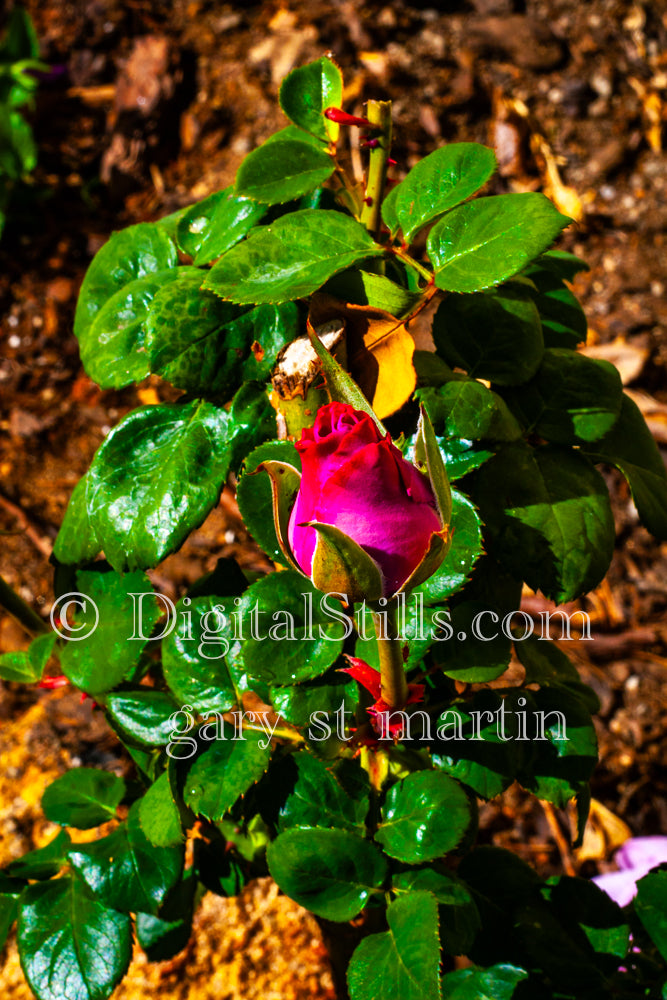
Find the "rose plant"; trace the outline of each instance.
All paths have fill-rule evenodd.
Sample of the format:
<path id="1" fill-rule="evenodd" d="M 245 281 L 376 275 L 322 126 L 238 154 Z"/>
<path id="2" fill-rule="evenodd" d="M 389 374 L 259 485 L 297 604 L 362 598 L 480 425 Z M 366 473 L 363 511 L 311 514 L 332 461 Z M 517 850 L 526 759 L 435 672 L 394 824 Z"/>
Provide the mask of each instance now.
<path id="1" fill-rule="evenodd" d="M 641 520 L 658 538 L 667 538 L 667 478 L 657 447 L 614 367 L 576 352 L 587 325 L 569 283 L 586 264 L 551 244 L 569 221 L 541 193 L 476 195 L 495 174 L 493 151 L 473 143 L 453 143 L 427 155 L 384 197 L 391 140 L 391 108 L 369 100 L 365 119 L 343 112 L 341 71 L 326 57 L 289 74 L 279 93 L 289 124 L 246 157 L 232 186 L 155 223 L 142 223 L 113 234 L 89 264 L 74 322 L 85 370 L 102 388 L 121 388 L 155 374 L 183 392 L 176 401 L 141 407 L 123 417 L 104 440 L 73 494 L 53 552 L 58 635 L 3 584 L 0 599 L 34 637 L 27 651 L 1 657 L 0 676 L 8 681 L 54 686 L 56 672 L 93 699 L 123 746 L 132 780 L 89 767 L 70 770 L 47 788 L 42 803 L 46 817 L 63 828 L 50 844 L 12 863 L 0 876 L 0 932 L 4 936 L 18 917 L 18 943 L 26 978 L 39 1000 L 102 1000 L 110 995 L 130 961 L 132 930 L 150 959 L 169 958 L 188 942 L 194 908 L 204 892 L 236 894 L 248 880 L 264 873 L 323 922 L 340 994 L 359 1000 L 658 997 L 667 972 L 666 872 L 648 873 L 634 905 L 622 909 L 591 882 L 564 876 L 545 881 L 509 851 L 476 845 L 477 802 L 501 795 L 513 782 L 560 808 L 574 799 L 582 838 L 597 750 L 592 717 L 598 702 L 559 645 L 527 634 L 518 611 L 524 582 L 559 603 L 575 600 L 603 580 L 614 546 L 614 520 L 600 464 L 615 464 L 627 479 Z M 191 586 L 168 616 L 146 573 L 176 550 L 213 509 L 226 482 L 232 483 L 245 525 L 276 570 L 253 578 L 229 558 Z M 347 128 L 362 128 L 369 159 L 365 184 L 347 173 L 343 135 Z M 67 830 L 112 825 L 96 841 L 73 843 Z M 412 331 L 429 314 L 431 339 L 417 351 Z M 523 671 L 506 674 L 513 654 Z"/>

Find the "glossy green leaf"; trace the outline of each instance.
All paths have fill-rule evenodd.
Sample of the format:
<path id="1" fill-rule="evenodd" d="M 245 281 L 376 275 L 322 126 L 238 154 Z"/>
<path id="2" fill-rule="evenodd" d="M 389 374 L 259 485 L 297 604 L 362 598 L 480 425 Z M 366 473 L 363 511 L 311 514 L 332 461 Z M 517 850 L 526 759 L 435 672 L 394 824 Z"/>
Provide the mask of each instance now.
<path id="1" fill-rule="evenodd" d="M 298 727 L 307 727 L 306 732 L 315 742 L 326 739 L 326 726 L 335 732 L 337 723 L 341 716 L 341 704 L 344 722 L 349 718 L 356 706 L 358 699 L 358 689 L 356 683 L 334 669 L 326 673 L 320 678 L 293 686 L 283 687 L 272 687 L 270 691 L 270 700 L 275 709 L 287 722 Z"/>
<path id="2" fill-rule="evenodd" d="M 38 880 L 47 880 L 55 877 L 67 861 L 67 854 L 72 841 L 66 830 L 61 829 L 59 833 L 44 847 L 30 851 L 7 866 L 6 872 L 12 878 Z"/>
<path id="3" fill-rule="evenodd" d="M 52 822 L 75 827 L 79 829 L 91 829 L 115 817 L 117 808 L 125 794 L 125 781 L 112 773 L 92 768 L 74 768 L 56 779 L 46 789 L 42 798 L 42 807 L 46 818 Z"/>
<path id="4" fill-rule="evenodd" d="M 53 651 L 57 637 L 55 633 L 41 635 L 32 640 L 27 650 L 5 653 L 0 655 L 0 678 L 5 681 L 32 684 L 40 680 L 45 667 Z"/>
<path id="5" fill-rule="evenodd" d="M 382 208 L 383 219 L 393 232 L 397 222 L 402 230 L 405 239 L 408 244 L 419 230 L 445 212 L 464 201 L 483 186 L 496 170 L 496 159 L 492 150 L 477 143 L 452 143 L 433 152 L 418 162 L 403 181 L 393 190 L 389 207 L 385 210 L 386 198 Z"/>
<path id="6" fill-rule="evenodd" d="M 340 602 L 321 594 L 306 578 L 292 571 L 271 574 L 251 586 L 244 594 L 238 610 L 247 623 L 242 650 L 242 664 L 250 676 L 271 685 L 289 685 L 320 676 L 335 661 L 342 651 L 344 626 Z M 257 604 L 255 635 L 247 632 Z"/>
<path id="7" fill-rule="evenodd" d="M 519 983 L 528 978 L 528 972 L 521 968 L 510 964 L 497 964 L 485 969 L 477 968 L 466 968 L 447 973 L 442 980 L 443 1000 L 509 1000 L 520 995 L 516 989 Z"/>
<path id="8" fill-rule="evenodd" d="M 192 914 L 189 910 L 183 920 L 165 920 L 150 914 L 140 913 L 136 914 L 136 929 L 137 939 L 150 962 L 165 961 L 172 958 L 185 948 L 192 934 Z"/>
<path id="9" fill-rule="evenodd" d="M 583 444 L 597 441 L 611 430 L 619 417 L 623 396 L 621 379 L 617 369 L 608 362 L 589 358 L 566 349 L 550 349 L 545 351 L 539 370 L 530 382 L 509 392 L 504 399 L 528 430 L 556 444 Z"/>
<path id="10" fill-rule="evenodd" d="M 204 276 L 197 268 L 182 268 L 178 279 L 155 296 L 147 321 L 145 346 L 151 370 L 180 388 L 212 398 L 228 400 L 245 380 L 267 378 L 282 347 L 298 335 L 298 313 L 295 305 L 288 303 L 276 306 L 264 305 L 245 311 L 200 288 Z"/>
<path id="11" fill-rule="evenodd" d="M 329 58 L 324 57 L 291 71 L 282 81 L 279 94 L 280 106 L 289 119 L 297 125 L 324 141 L 337 139 L 338 134 L 338 126 L 324 118 L 323 111 L 329 107 L 341 107 L 343 92 L 343 84 L 342 75 L 337 65 Z"/>
<path id="12" fill-rule="evenodd" d="M 399 860 L 414 864 L 435 859 L 454 849 L 460 842 L 470 822 L 470 808 L 466 794 L 457 782 L 440 771 L 424 771 L 409 775 L 389 790 L 382 812 L 382 820 L 374 837 L 388 854 Z"/>
<path id="13" fill-rule="evenodd" d="M 437 434 L 443 435 L 447 438 L 460 438 L 472 441 L 480 440 L 503 441 L 517 440 L 522 436 L 521 427 L 501 397 L 476 380 L 463 376 L 455 376 L 437 388 L 429 387 L 419 389 L 416 394 L 418 399 L 423 402 L 430 416 Z"/>
<path id="14" fill-rule="evenodd" d="M 78 565 L 93 561 L 101 548 L 88 511 L 87 500 L 88 477 L 87 473 L 79 480 L 71 494 L 64 518 L 54 544 L 53 554 L 56 560 L 65 565 Z"/>
<path id="15" fill-rule="evenodd" d="M 431 893 L 437 899 L 440 927 L 440 937 L 445 951 L 452 955 L 467 954 L 472 947 L 476 933 L 480 925 L 480 916 L 473 897 L 468 887 L 456 876 L 448 872 L 441 872 L 431 868 L 407 870 L 394 875 L 392 882 L 392 890 L 399 895 L 409 892 L 422 891 Z"/>
<path id="16" fill-rule="evenodd" d="M 637 882 L 637 894 L 634 904 L 634 908 L 645 929 L 658 949 L 663 958 L 667 961 L 667 871 L 662 870 L 648 874 Z"/>
<path id="17" fill-rule="evenodd" d="M 178 262 L 176 248 L 164 230 L 154 223 L 140 223 L 113 234 L 109 240 L 97 253 L 87 271 L 78 297 L 74 326 L 74 332 L 78 340 L 82 342 L 95 318 L 108 300 L 116 293 L 131 282 L 168 269 L 175 268 Z"/>
<path id="18" fill-rule="evenodd" d="M 81 360 L 87 374 L 102 388 L 121 388 L 146 377 L 151 372 L 150 359 L 146 351 L 147 319 L 153 302 L 158 292 L 180 277 L 181 269 L 173 268 L 148 274 L 127 283 L 106 300 L 79 338 Z"/>
<path id="19" fill-rule="evenodd" d="M 368 841 L 349 831 L 315 828 L 293 829 L 282 832 L 267 848 L 267 859 L 270 873 L 284 893 L 319 917 L 342 922 L 352 919 L 363 909 L 369 899 L 384 881 L 386 874 L 386 862 L 376 847 Z"/>
<path id="20" fill-rule="evenodd" d="M 122 912 L 139 912 L 156 913 L 169 892 L 177 882 L 183 870 L 183 846 L 156 847 L 148 840 L 141 827 L 139 817 L 140 802 L 135 802 L 126 821 L 105 837 L 90 843 L 73 845 L 69 853 L 70 863 L 99 900 L 109 907 Z"/>
<path id="21" fill-rule="evenodd" d="M 246 459 L 237 488 L 237 500 L 244 524 L 255 540 L 273 562 L 285 563 L 285 559 L 277 539 L 273 521 L 273 505 L 271 485 L 268 474 L 264 473 L 253 474 L 260 464 L 269 461 L 276 461 L 290 465 L 300 471 L 302 467 L 300 457 L 291 441 L 273 441 L 259 446 Z"/>
<path id="22" fill-rule="evenodd" d="M 235 192 L 237 196 L 245 196 L 266 205 L 282 204 L 295 199 L 317 187 L 329 178 L 335 169 L 335 162 L 325 149 L 319 149 L 307 141 L 289 139 L 260 146 L 245 158 L 236 175 Z"/>
<path id="23" fill-rule="evenodd" d="M 150 785 L 139 804 L 139 821 L 142 832 L 153 846 L 160 847 L 172 847 L 181 843 L 184 838 L 178 806 L 174 800 L 167 772 L 163 772 L 157 780 Z"/>
<path id="24" fill-rule="evenodd" d="M 249 447 L 257 442 L 255 436 L 261 428 L 255 414 L 244 407 L 230 414 L 211 403 L 195 400 L 184 404 L 167 403 L 140 408 L 127 415 L 110 433 L 96 453 L 86 478 L 85 499 L 90 528 L 112 566 L 119 571 L 154 566 L 180 545 L 191 531 L 200 524 L 217 501 L 237 446 L 248 441 Z M 68 555 L 64 545 L 57 549 L 62 560 Z M 243 389 L 247 399 L 255 392 L 249 385 Z M 76 524 L 82 523 L 78 506 Z"/>
<path id="25" fill-rule="evenodd" d="M 355 263 L 383 252 L 359 223 L 341 212 L 307 209 L 286 215 L 251 234 L 247 240 L 228 251 L 213 267 L 203 286 L 225 299 L 238 303 L 271 303 L 291 301 L 311 294 L 334 274 Z"/>
<path id="26" fill-rule="evenodd" d="M 23 971 L 32 991 L 39 1000 L 106 1000 L 125 973 L 130 962 L 132 947 L 131 923 L 128 916 L 108 908 L 92 897 L 81 881 L 76 876 L 66 876 L 55 881 L 29 886 L 21 900 L 18 928 L 18 944 Z"/>
<path id="27" fill-rule="evenodd" d="M 219 735 L 194 761 L 188 772 L 184 792 L 184 800 L 192 811 L 214 822 L 220 821 L 231 808 L 239 797 L 243 795 L 262 777 L 268 766 L 271 750 L 269 734 L 263 731 L 245 730 L 240 738 L 234 726 L 219 721 L 218 726 Z M 209 723 L 211 730 L 215 724 Z"/>
<path id="28" fill-rule="evenodd" d="M 348 981 L 351 1000 L 377 1000 L 387 998 L 400 998 L 404 1000 L 440 1000 L 440 952 L 438 932 L 438 911 L 436 899 L 428 892 L 416 891 L 399 898 L 389 905 L 387 912 L 388 930 L 363 939 L 353 954 L 348 971 Z"/>
<path id="29" fill-rule="evenodd" d="M 293 759 L 297 769 L 297 777 L 294 787 L 280 811 L 279 828 L 284 829 L 295 827 L 331 827 L 339 829 L 359 830 L 363 826 L 369 805 L 368 798 L 356 800 L 347 794 L 334 775 L 324 764 L 306 751 L 297 754 Z"/>
<path id="30" fill-rule="evenodd" d="M 73 636 L 63 648 L 60 655 L 63 672 L 75 686 L 92 695 L 101 694 L 118 685 L 136 665 L 159 616 L 159 609 L 149 579 L 142 573 L 137 572 L 126 574 L 81 570 L 76 573 L 77 586 L 81 596 L 75 599 L 74 623 L 66 634 Z"/>
<path id="31" fill-rule="evenodd" d="M 267 207 L 249 199 L 235 194 L 233 184 L 221 191 L 216 192 L 187 209 L 178 223 L 176 240 L 181 250 L 191 256 L 195 265 L 202 266 L 210 263 L 220 257 L 243 238 L 266 215 Z"/>
<path id="32" fill-rule="evenodd" d="M 516 273 L 548 247 L 559 233 L 571 220 L 557 211 L 553 205 L 544 195 L 537 193 L 519 193 L 478 199 L 452 210 L 430 231 L 426 249 L 435 269 L 435 282 L 438 287 L 448 291 L 473 292 L 498 284 Z"/>
<path id="33" fill-rule="evenodd" d="M 523 445 L 512 445 L 505 448 L 478 471 L 478 483 L 481 517 L 490 530 L 495 555 L 509 571 L 559 604 L 572 600 L 595 587 L 605 575 L 612 557 L 615 535 L 613 517 L 605 482 L 584 456 L 571 450 L 546 446 L 531 449 Z"/>
<path id="34" fill-rule="evenodd" d="M 574 254 L 560 250 L 549 250 L 540 256 L 536 262 L 536 266 L 550 270 L 562 280 L 572 282 L 577 274 L 581 272 L 590 270 L 589 266 L 585 261 Z"/>
<path id="35" fill-rule="evenodd" d="M 229 711 L 240 699 L 237 683 L 225 659 L 232 640 L 231 614 L 237 610 L 231 601 L 209 596 L 194 598 L 184 598 L 176 606 L 175 627 L 162 642 L 162 661 L 165 680 L 179 705 L 189 705 L 195 712 L 204 716 L 210 713 Z"/>
<path id="36" fill-rule="evenodd" d="M 150 688 L 129 691 L 121 691 L 109 694 L 105 701 L 106 710 L 114 725 L 124 737 L 149 747 L 167 745 L 173 732 L 171 717 L 178 709 L 180 705 L 167 693 Z"/>
<path id="37" fill-rule="evenodd" d="M 615 465 L 622 472 L 629 484 L 641 521 L 655 537 L 661 540 L 667 539 L 667 474 L 661 454 L 635 402 L 624 393 L 618 420 L 612 429 L 602 438 L 585 450 L 592 461 Z"/>
<path id="38" fill-rule="evenodd" d="M 439 353 L 449 365 L 465 369 L 475 379 L 486 379 L 501 385 L 517 385 L 530 379 L 538 369 L 543 353 L 543 340 L 540 319 L 536 306 L 528 292 L 518 286 L 508 284 L 495 291 L 462 296 L 448 295 L 438 309 L 434 318 L 433 335 Z"/>
<path id="39" fill-rule="evenodd" d="M 482 544 L 481 523 L 475 507 L 469 499 L 456 490 L 452 490 L 452 509 L 451 528 L 453 535 L 451 545 L 439 569 L 418 587 L 418 592 L 423 593 L 426 604 L 438 603 L 460 589 L 468 579 L 475 563 L 482 553 Z"/>
<path id="40" fill-rule="evenodd" d="M 515 643 L 516 653 L 525 671 L 525 684 L 537 683 L 542 687 L 551 687 L 564 688 L 579 698 L 592 713 L 598 712 L 600 708 L 599 700 L 592 688 L 582 683 L 577 669 L 562 650 L 555 642 L 533 635 Z M 566 624 L 568 628 L 563 628 L 561 634 L 565 633 L 566 641 L 569 636 L 570 619 L 554 611 L 553 618 L 555 623 Z M 574 614 L 570 617 L 575 618 L 574 624 L 578 624 Z"/>

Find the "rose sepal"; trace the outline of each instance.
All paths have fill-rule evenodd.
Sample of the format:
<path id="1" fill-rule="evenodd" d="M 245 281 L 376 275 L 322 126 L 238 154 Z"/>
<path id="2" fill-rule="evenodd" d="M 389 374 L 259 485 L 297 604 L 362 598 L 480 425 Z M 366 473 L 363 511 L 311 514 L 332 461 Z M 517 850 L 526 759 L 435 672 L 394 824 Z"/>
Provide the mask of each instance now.
<path id="1" fill-rule="evenodd" d="M 430 418 L 422 403 L 420 407 L 420 413 L 414 449 L 415 464 L 428 474 L 431 486 L 436 502 L 443 530 L 451 524 L 452 502 L 451 490 L 444 462 Z"/>
<path id="2" fill-rule="evenodd" d="M 307 522 L 308 526 L 313 528 L 319 533 L 311 568 L 311 579 L 315 587 L 325 593 L 333 593 L 346 594 L 349 604 L 365 600 L 376 601 L 383 595 L 384 579 L 379 567 L 369 554 L 352 539 L 337 527 L 319 522 Z"/>
<path id="3" fill-rule="evenodd" d="M 291 511 L 300 487 L 301 479 L 301 473 L 294 467 L 288 463 L 273 460 L 261 463 L 251 475 L 257 474 L 263 471 L 269 475 L 271 484 L 274 528 L 280 549 L 290 567 L 294 569 L 302 575 L 305 575 L 297 563 L 288 542 L 288 525 Z"/>
<path id="4" fill-rule="evenodd" d="M 445 527 L 440 533 L 432 533 L 428 549 L 421 561 L 409 577 L 401 586 L 392 597 L 396 597 L 401 592 L 408 593 L 433 575 L 443 562 L 450 548 L 452 537 L 449 527 Z"/>

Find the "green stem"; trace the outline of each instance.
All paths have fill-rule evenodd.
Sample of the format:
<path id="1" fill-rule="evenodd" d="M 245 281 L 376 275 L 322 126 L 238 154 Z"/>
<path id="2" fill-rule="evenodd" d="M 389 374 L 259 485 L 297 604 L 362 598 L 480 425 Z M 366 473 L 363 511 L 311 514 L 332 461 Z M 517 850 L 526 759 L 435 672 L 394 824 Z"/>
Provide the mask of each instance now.
<path id="1" fill-rule="evenodd" d="M 49 632 L 48 626 L 10 586 L 0 575 L 0 606 L 12 615 L 30 636 Z"/>
<path id="2" fill-rule="evenodd" d="M 403 660 L 401 642 L 397 639 L 398 634 L 396 619 L 396 603 L 392 602 L 386 606 L 386 613 L 373 613 L 379 656 L 381 679 L 381 697 L 390 709 L 402 709 L 406 703 L 408 695 L 408 689 Z M 386 616 L 386 630 L 384 620 Z"/>
<path id="3" fill-rule="evenodd" d="M 365 192 L 365 201 L 360 221 L 373 236 L 377 234 L 381 221 L 381 206 L 385 188 L 387 168 L 391 147 L 392 134 L 391 101 L 371 101 L 367 103 L 367 119 L 378 132 L 373 134 L 373 139 L 378 139 L 378 145 L 370 151 L 368 177 Z"/>
<path id="4" fill-rule="evenodd" d="M 414 269 L 423 277 L 427 279 L 429 283 L 433 282 L 434 277 L 433 273 L 405 252 L 399 248 L 395 248 L 394 251 L 395 255 L 406 264 Z"/>

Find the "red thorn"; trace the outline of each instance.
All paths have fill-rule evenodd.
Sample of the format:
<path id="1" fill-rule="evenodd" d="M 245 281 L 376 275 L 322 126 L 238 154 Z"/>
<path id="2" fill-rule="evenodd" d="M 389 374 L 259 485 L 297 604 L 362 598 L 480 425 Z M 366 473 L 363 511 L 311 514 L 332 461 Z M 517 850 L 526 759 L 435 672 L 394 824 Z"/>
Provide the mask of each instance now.
<path id="1" fill-rule="evenodd" d="M 322 112 L 326 118 L 339 124 L 351 126 L 355 126 L 365 128 L 373 128 L 372 123 L 365 118 L 353 116 L 335 107 L 329 107 Z"/>
<path id="2" fill-rule="evenodd" d="M 364 203 L 369 206 L 373 206 L 373 198 L 371 197 L 367 197 L 364 199 Z"/>
<path id="3" fill-rule="evenodd" d="M 395 159 L 389 158 L 388 157 L 387 164 L 392 166 L 397 165 L 397 161 Z"/>
<path id="4" fill-rule="evenodd" d="M 365 141 L 361 142 L 361 148 L 368 148 L 373 149 L 378 148 L 380 144 L 379 139 L 375 138 L 373 139 L 369 139 Z"/>

